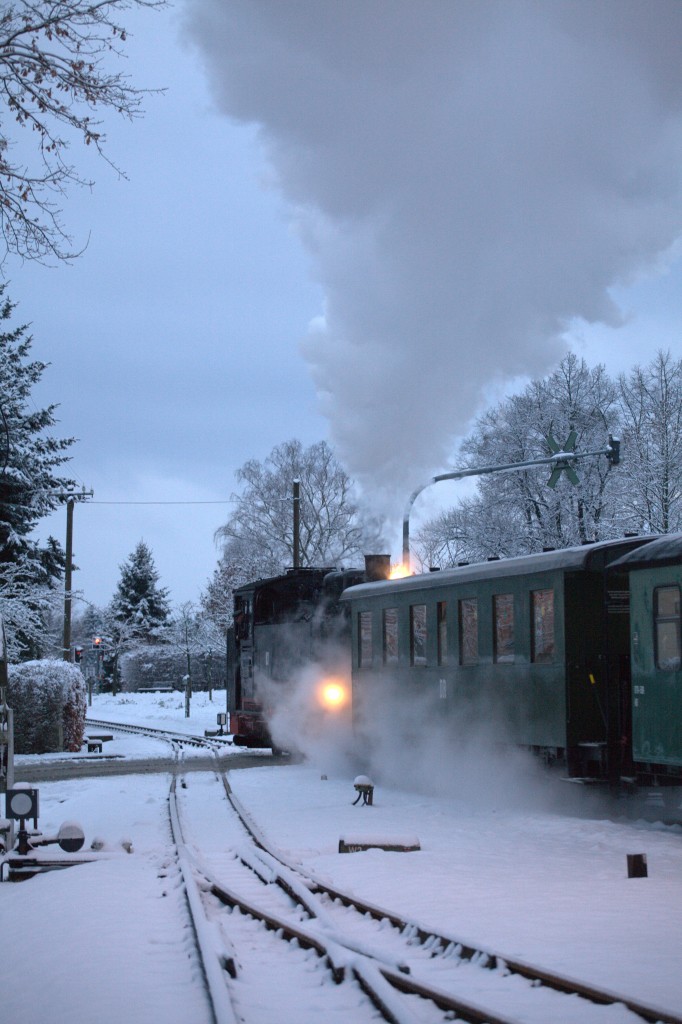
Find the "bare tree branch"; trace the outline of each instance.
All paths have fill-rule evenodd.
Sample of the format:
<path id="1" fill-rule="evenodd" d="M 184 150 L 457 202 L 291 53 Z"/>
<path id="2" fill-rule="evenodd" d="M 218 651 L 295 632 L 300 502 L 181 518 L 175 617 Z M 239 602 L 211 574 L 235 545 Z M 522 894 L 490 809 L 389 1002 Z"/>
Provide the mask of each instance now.
<path id="1" fill-rule="evenodd" d="M 118 16 L 133 8 L 161 8 L 167 0 L 10 0 L 0 13 L 0 229 L 6 250 L 0 261 L 10 252 L 36 261 L 69 260 L 80 254 L 62 225 L 59 201 L 73 185 L 92 187 L 68 158 L 72 138 L 94 148 L 114 167 L 104 151 L 105 136 L 99 114 L 106 109 L 131 119 L 142 115 L 142 99 L 151 91 L 134 87 L 125 73 L 109 68 L 110 61 L 122 59 L 127 33 Z"/>

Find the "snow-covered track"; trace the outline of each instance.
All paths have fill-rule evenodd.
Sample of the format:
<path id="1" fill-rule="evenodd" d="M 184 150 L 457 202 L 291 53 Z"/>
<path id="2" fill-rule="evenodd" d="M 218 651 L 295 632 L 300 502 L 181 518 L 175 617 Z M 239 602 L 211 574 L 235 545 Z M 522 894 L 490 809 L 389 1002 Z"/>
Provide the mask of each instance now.
<path id="1" fill-rule="evenodd" d="M 442 935 L 400 915 L 362 900 L 329 885 L 286 858 L 272 846 L 233 793 L 225 774 L 220 773 L 227 797 L 273 875 L 273 880 L 298 902 L 311 918 L 327 916 L 334 906 L 344 908 L 373 922 L 380 930 L 390 925 L 407 943 L 405 963 L 411 962 L 410 951 L 417 947 L 426 952 L 433 967 L 439 959 L 460 970 L 463 965 L 479 970 L 485 969 L 495 976 L 495 984 L 485 983 L 486 992 L 498 987 L 502 993 L 511 986 L 511 994 L 500 995 L 504 1008 L 516 1005 L 520 994 L 525 1002 L 532 1001 L 532 991 L 543 991 L 542 1007 L 536 1019 L 542 1021 L 548 1010 L 548 996 L 556 1003 L 551 1012 L 552 1018 L 563 1022 L 612 1021 L 611 1009 L 620 1006 L 628 1024 L 644 1020 L 648 1024 L 682 1024 L 681 1015 L 643 1004 L 629 998 L 482 948 L 476 948 L 451 936 Z M 467 1003 L 429 982 L 417 982 L 410 971 L 378 964 L 377 968 L 383 978 L 397 989 L 429 999 L 443 1010 L 458 1013 L 458 1020 L 495 1024 L 513 1019 Z M 427 974 L 446 974 L 457 981 L 455 970 L 442 971 L 442 967 L 435 972 L 427 970 Z M 311 902 L 320 896 L 324 901 L 318 910 Z M 347 947 L 357 953 L 357 939 Z M 524 1008 L 523 1020 L 536 1020 L 533 1014 L 527 1016 Z M 423 960 L 413 965 L 420 971 L 425 965 Z M 373 942 L 386 931 L 374 933 Z"/>
<path id="2" fill-rule="evenodd" d="M 225 971 L 230 969 L 226 960 L 220 960 L 216 952 L 216 940 L 203 909 L 201 898 L 185 843 L 177 807 L 176 794 L 177 777 L 173 776 L 169 797 L 169 812 L 172 838 L 176 848 L 178 865 L 182 877 L 188 912 L 202 969 L 214 1024 L 238 1024 L 224 979 Z"/>
<path id="3" fill-rule="evenodd" d="M 204 748 L 211 752 L 219 750 L 227 745 L 227 741 L 223 741 L 208 737 L 201 737 L 174 731 L 158 729 L 153 727 L 111 722 L 87 718 L 86 727 L 91 727 L 114 730 L 166 741 L 170 743 L 177 743 L 195 747 Z"/>
<path id="4" fill-rule="evenodd" d="M 193 797 L 195 790 L 210 784 L 213 808 L 219 791 L 212 775 L 179 776 L 174 777 L 169 798 L 173 838 L 188 897 L 188 906 L 193 917 L 193 928 L 201 954 L 207 986 L 217 986 L 220 1000 L 229 991 L 235 1016 L 241 1021 L 295 1019 L 299 1011 L 305 1019 L 316 1017 L 321 1009 L 328 1020 L 366 1024 L 376 1021 L 375 1003 L 364 997 L 360 986 L 333 985 L 343 979 L 348 954 L 340 949 L 333 956 L 324 940 L 317 938 L 305 924 L 298 928 L 291 915 L 298 909 L 277 886 L 270 886 L 267 868 L 260 864 L 254 872 L 245 846 L 254 847 L 222 793 L 221 804 L 231 812 L 225 821 L 207 818 L 205 804 Z M 393 1024 L 417 1024 L 416 1018 L 402 1014 L 383 1014 Z M 264 1011 L 262 1003 L 274 989 L 278 1003 Z M 385 986 L 388 1000 L 397 996 L 380 977 L 376 987 Z M 222 836 L 207 849 L 207 836 Z M 289 1013 L 279 1004 L 282 1000 L 296 1010 Z M 223 881 L 218 882 L 214 871 L 218 870 Z"/>

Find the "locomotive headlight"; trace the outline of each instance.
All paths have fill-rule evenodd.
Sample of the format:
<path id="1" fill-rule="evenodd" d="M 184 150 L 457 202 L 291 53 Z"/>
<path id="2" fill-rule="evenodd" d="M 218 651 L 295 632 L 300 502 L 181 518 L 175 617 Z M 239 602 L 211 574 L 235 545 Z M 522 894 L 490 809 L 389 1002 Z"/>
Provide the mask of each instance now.
<path id="1" fill-rule="evenodd" d="M 319 691 L 319 697 L 320 701 L 325 708 L 331 711 L 339 710 L 347 704 L 348 700 L 348 687 L 344 682 L 338 679 L 327 679 L 321 685 Z"/>

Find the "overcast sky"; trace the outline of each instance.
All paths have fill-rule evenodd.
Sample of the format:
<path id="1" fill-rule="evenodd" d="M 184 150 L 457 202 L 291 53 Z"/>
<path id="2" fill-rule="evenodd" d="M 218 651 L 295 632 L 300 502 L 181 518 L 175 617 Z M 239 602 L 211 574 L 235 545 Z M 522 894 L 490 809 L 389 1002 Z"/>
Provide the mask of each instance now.
<path id="1" fill-rule="evenodd" d="M 124 504 L 128 502 L 221 502 L 235 489 L 234 469 L 290 438 L 331 441 L 373 502 L 390 514 L 387 542 L 398 556 L 398 529 L 406 498 L 415 485 L 452 465 L 455 440 L 491 395 L 501 396 L 515 379 L 549 373 L 569 347 L 615 373 L 650 359 L 660 347 L 681 355 L 682 260 L 675 244 L 682 232 L 682 3 L 455 0 L 188 0 L 161 14 L 139 13 L 130 19 L 129 70 L 137 84 L 167 88 L 146 102 L 146 118 L 134 124 L 107 122 L 108 150 L 129 175 L 122 181 L 104 164 L 84 166 L 98 181 L 93 192 L 72 193 L 64 207 L 65 222 L 87 249 L 75 264 L 52 269 L 7 261 L 4 270 L 20 319 L 32 322 L 35 357 L 50 361 L 35 403 L 59 402 L 59 433 L 76 436 L 71 471 L 96 499 L 75 511 L 76 584 L 98 605 L 112 597 L 122 562 L 144 538 L 174 601 L 195 600 L 218 559 L 212 535 L 229 513 L 229 504 Z M 44 527 L 64 541 L 65 515 L 62 509 Z"/>

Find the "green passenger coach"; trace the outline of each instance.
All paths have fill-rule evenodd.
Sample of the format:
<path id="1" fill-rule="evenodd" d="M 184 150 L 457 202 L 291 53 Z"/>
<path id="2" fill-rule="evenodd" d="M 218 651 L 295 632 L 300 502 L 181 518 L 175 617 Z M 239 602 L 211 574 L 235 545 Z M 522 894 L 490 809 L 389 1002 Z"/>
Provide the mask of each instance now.
<path id="1" fill-rule="evenodd" d="M 631 646 L 632 756 L 639 781 L 665 783 L 671 777 L 679 776 L 682 769 L 682 654 L 680 624 L 680 597 L 682 585 L 682 534 L 661 537 L 621 558 L 616 568 L 629 572 L 631 619 Z"/>
<path id="2" fill-rule="evenodd" d="M 357 730 L 371 737 L 373 719 L 392 703 L 414 708 L 413 729 L 426 730 L 436 714 L 438 722 L 474 728 L 480 721 L 489 724 L 501 741 L 531 749 L 550 763 L 560 763 L 571 777 L 615 782 L 631 769 L 625 744 L 630 687 L 627 571 L 608 571 L 612 564 L 651 539 L 638 537 L 476 564 L 419 575 L 349 587 L 341 597 L 349 605 L 352 628 L 353 712 Z"/>

